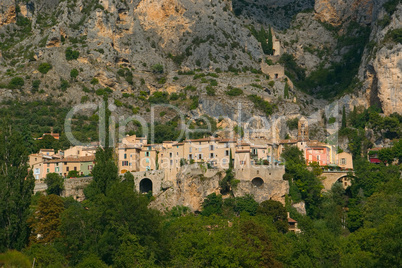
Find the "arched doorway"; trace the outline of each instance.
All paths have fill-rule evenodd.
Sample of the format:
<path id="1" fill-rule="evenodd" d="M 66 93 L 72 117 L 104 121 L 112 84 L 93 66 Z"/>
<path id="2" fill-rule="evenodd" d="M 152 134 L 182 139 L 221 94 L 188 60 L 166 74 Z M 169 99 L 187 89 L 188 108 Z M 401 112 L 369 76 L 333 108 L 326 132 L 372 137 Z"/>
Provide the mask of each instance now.
<path id="1" fill-rule="evenodd" d="M 263 179 L 259 177 L 257 177 L 252 180 L 252 185 L 256 187 L 259 187 L 263 185 L 264 183 Z"/>
<path id="2" fill-rule="evenodd" d="M 153 185 L 151 180 L 147 178 L 145 178 L 140 181 L 140 192 L 143 193 L 147 193 L 151 191 L 152 193 L 152 189 Z"/>

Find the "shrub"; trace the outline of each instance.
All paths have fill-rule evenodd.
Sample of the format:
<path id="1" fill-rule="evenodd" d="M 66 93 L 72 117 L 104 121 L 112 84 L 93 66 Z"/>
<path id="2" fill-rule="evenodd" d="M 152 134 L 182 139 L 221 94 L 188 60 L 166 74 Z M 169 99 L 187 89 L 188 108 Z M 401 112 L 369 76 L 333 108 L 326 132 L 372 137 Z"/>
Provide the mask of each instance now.
<path id="1" fill-rule="evenodd" d="M 192 103 L 190 105 L 189 109 L 192 110 L 197 109 L 198 107 L 199 101 L 199 97 L 197 96 L 193 96 L 191 97 Z"/>
<path id="2" fill-rule="evenodd" d="M 32 92 L 37 92 L 39 88 L 41 81 L 39 80 L 34 80 L 32 83 Z"/>
<path id="3" fill-rule="evenodd" d="M 71 48 L 73 47 L 68 47 L 65 52 L 65 54 L 66 60 L 71 61 L 69 60 L 74 60 L 78 59 L 79 55 L 80 55 L 79 51 L 76 51 Z"/>
<path id="4" fill-rule="evenodd" d="M 186 91 L 188 91 L 188 90 L 192 92 L 194 92 L 198 89 L 194 86 L 191 85 L 187 86 L 183 89 Z"/>
<path id="5" fill-rule="evenodd" d="M 123 105 L 123 103 L 119 100 L 115 99 L 114 102 L 114 104 L 118 107 L 122 107 Z"/>
<path id="6" fill-rule="evenodd" d="M 268 116 L 272 114 L 273 110 L 274 107 L 271 104 L 260 97 L 256 95 L 249 95 L 248 97 L 254 104 L 256 108 L 262 111 Z"/>
<path id="7" fill-rule="evenodd" d="M 149 102 L 154 104 L 169 103 L 169 94 L 166 92 L 161 92 L 157 91 L 159 92 L 155 92 L 148 98 Z"/>
<path id="8" fill-rule="evenodd" d="M 216 90 L 211 86 L 207 86 L 206 89 L 207 95 L 210 96 L 215 96 L 216 94 Z"/>
<path id="9" fill-rule="evenodd" d="M 87 96 L 82 96 L 81 99 L 81 103 L 85 103 L 89 101 L 89 97 Z"/>
<path id="10" fill-rule="evenodd" d="M 151 67 L 152 71 L 152 72 L 162 74 L 164 71 L 163 65 L 161 64 L 156 64 Z"/>
<path id="11" fill-rule="evenodd" d="M 42 73 L 43 74 L 47 74 L 49 70 L 53 69 L 52 68 L 52 65 L 48 63 L 41 63 L 38 67 L 38 71 Z"/>
<path id="12" fill-rule="evenodd" d="M 158 80 L 158 84 L 165 84 L 166 82 L 166 77 L 163 77 Z"/>
<path id="13" fill-rule="evenodd" d="M 286 124 L 290 130 L 293 130 L 298 128 L 298 124 L 299 120 L 296 116 L 296 118 L 287 120 L 286 123 Z"/>
<path id="14" fill-rule="evenodd" d="M 91 82 L 90 83 L 90 84 L 95 85 L 99 83 L 99 80 L 96 78 L 92 78 Z"/>
<path id="15" fill-rule="evenodd" d="M 25 83 L 24 84 L 24 79 L 20 77 L 16 77 L 12 78 L 8 85 L 8 88 L 13 89 L 21 88 Z"/>
<path id="16" fill-rule="evenodd" d="M 170 100 L 173 101 L 175 101 L 179 99 L 179 95 L 176 93 L 172 93 L 170 96 Z"/>
<path id="17" fill-rule="evenodd" d="M 227 94 L 229 96 L 238 96 L 243 94 L 243 91 L 239 88 L 237 88 L 229 87 L 229 90 L 224 93 Z"/>
<path id="18" fill-rule="evenodd" d="M 61 79 L 60 89 L 63 91 L 68 90 L 66 89 L 70 87 L 70 86 L 67 80 Z"/>
<path id="19" fill-rule="evenodd" d="M 388 31 L 386 35 L 385 39 L 390 40 L 391 40 L 397 43 L 401 43 L 402 45 L 402 28 L 398 28 L 400 29 L 396 29 Z"/>
<path id="20" fill-rule="evenodd" d="M 70 72 L 70 77 L 72 78 L 76 78 L 78 76 L 79 72 L 77 69 L 72 69 Z"/>

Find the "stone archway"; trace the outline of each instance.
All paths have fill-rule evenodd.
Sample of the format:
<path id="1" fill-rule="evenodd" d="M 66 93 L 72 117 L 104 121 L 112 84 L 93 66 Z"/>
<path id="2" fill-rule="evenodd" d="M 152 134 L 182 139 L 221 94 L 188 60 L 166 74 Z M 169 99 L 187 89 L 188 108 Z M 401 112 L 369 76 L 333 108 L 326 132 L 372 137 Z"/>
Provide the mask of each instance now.
<path id="1" fill-rule="evenodd" d="M 263 179 L 259 177 L 257 177 L 253 179 L 251 183 L 252 183 L 253 186 L 257 187 L 261 187 L 264 183 Z"/>
<path id="2" fill-rule="evenodd" d="M 152 192 L 153 184 L 151 180 L 147 178 L 145 178 L 140 181 L 140 193 L 147 193 L 151 191 L 152 194 Z"/>
<path id="3" fill-rule="evenodd" d="M 351 186 L 351 181 L 349 177 L 350 176 L 344 176 L 340 177 L 338 180 L 337 178 L 337 182 L 341 183 L 344 189 L 345 189 L 349 186 Z"/>

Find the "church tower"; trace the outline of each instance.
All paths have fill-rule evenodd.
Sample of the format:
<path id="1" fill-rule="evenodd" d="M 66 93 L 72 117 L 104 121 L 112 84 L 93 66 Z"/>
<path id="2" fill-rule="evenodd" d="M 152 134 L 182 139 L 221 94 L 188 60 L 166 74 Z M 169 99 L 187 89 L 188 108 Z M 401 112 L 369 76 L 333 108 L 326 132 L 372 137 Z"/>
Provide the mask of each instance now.
<path id="1" fill-rule="evenodd" d="M 298 140 L 301 141 L 307 141 L 309 140 L 308 123 L 307 119 L 305 117 L 301 117 L 298 123 Z"/>

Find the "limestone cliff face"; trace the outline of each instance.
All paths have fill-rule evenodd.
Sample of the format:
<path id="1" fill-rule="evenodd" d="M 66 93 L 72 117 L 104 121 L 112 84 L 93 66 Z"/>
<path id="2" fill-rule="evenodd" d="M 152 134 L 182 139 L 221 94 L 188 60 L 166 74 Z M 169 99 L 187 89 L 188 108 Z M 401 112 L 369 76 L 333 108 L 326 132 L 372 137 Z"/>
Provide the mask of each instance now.
<path id="1" fill-rule="evenodd" d="M 220 189 L 219 182 L 225 175 L 224 170 L 203 170 L 196 164 L 184 167 L 176 177 L 172 180 L 166 182 L 160 187 L 164 190 L 157 195 L 155 200 L 150 203 L 150 207 L 163 211 L 169 210 L 176 206 L 184 206 L 189 207 L 192 212 L 198 211 L 202 211 L 202 203 L 207 196 L 213 193 L 220 194 Z M 233 191 L 234 196 L 237 197 L 248 195 L 252 195 L 257 202 L 262 202 L 271 199 L 285 203 L 285 196 L 289 191 L 289 186 L 288 182 L 282 179 L 284 169 L 278 168 L 270 171 L 266 170 L 268 176 L 264 176 L 264 172 L 254 175 L 252 171 L 237 172 L 235 177 L 241 181 Z M 262 177 L 264 181 L 263 185 L 256 186 L 252 182 L 253 177 Z M 224 198 L 229 197 L 230 195 L 222 197 Z"/>
<path id="2" fill-rule="evenodd" d="M 402 44 L 395 42 L 386 36 L 388 32 L 401 28 L 402 22 L 402 5 L 399 5 L 397 9 L 391 17 L 388 25 L 385 28 L 378 24 L 374 24 L 372 33 L 370 37 L 370 43 L 375 44 L 371 49 L 367 48 L 365 52 L 364 59 L 360 68 L 360 79 L 364 81 L 364 85 L 365 95 L 371 105 L 374 101 L 378 101 L 385 115 L 389 115 L 393 113 L 402 113 Z M 380 20 L 389 15 L 383 9 L 380 15 Z"/>
<path id="3" fill-rule="evenodd" d="M 329 23 L 335 26 L 338 26 L 345 22 L 352 20 L 356 21 L 363 24 L 368 24 L 372 23 L 375 19 L 380 7 L 381 7 L 385 0 L 376 1 L 372 0 L 316 0 L 314 6 L 315 14 L 316 18 L 323 22 Z"/>
<path id="4" fill-rule="evenodd" d="M 16 9 L 15 0 L 4 0 L 0 2 L 0 27 L 16 22 Z"/>

